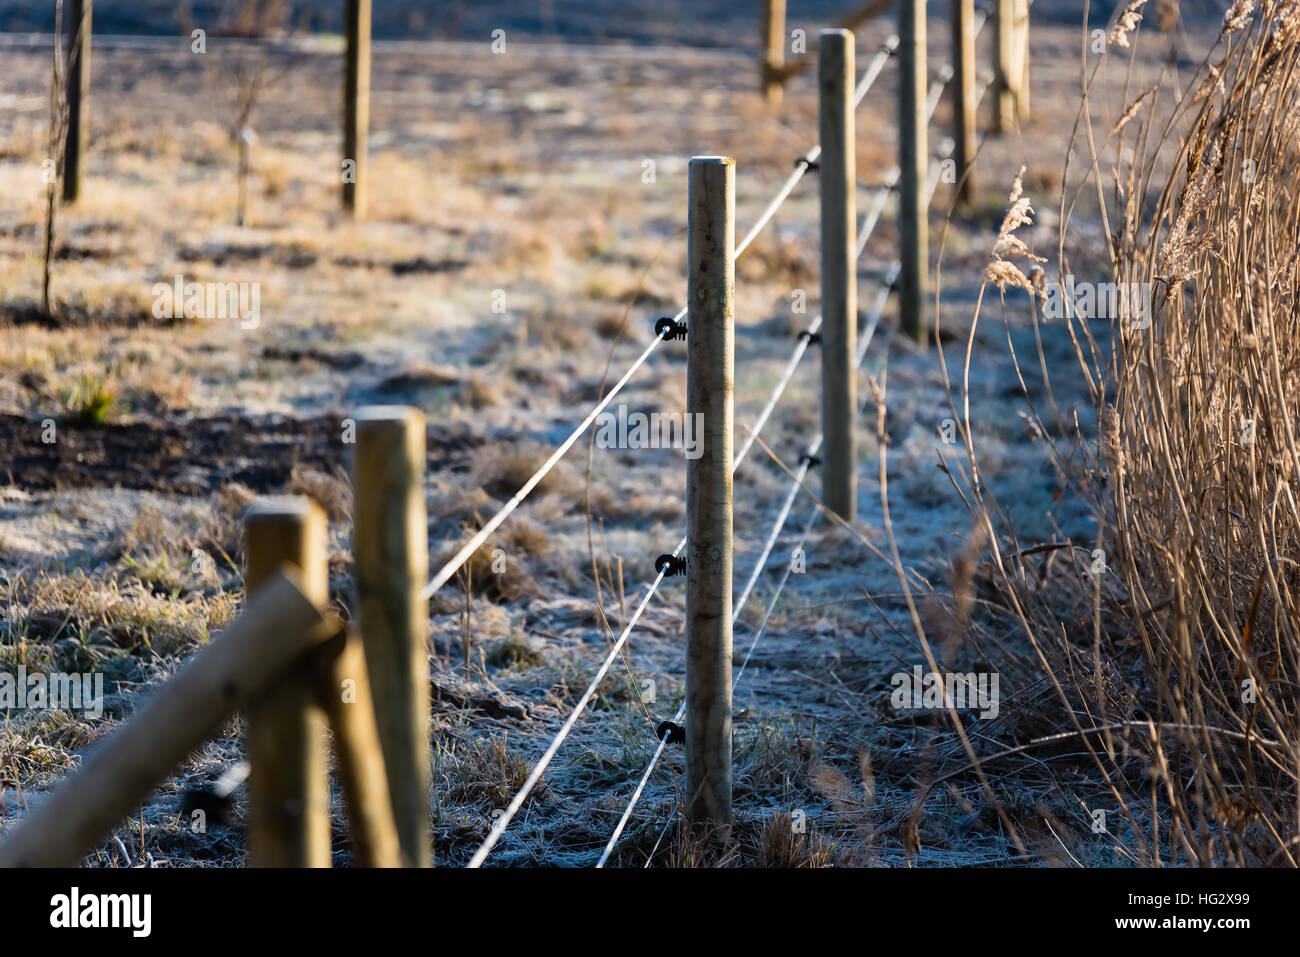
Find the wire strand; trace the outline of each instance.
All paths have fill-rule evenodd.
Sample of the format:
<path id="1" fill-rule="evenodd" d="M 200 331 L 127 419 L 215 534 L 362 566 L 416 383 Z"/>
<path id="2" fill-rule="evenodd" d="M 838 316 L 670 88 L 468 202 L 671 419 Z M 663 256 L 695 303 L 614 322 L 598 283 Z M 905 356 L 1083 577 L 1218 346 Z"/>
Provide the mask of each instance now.
<path id="1" fill-rule="evenodd" d="M 886 61 L 895 54 L 901 41 L 897 34 L 891 34 L 884 43 L 881 50 L 875 55 L 865 71 L 853 94 L 853 104 L 855 109 L 859 106 L 881 72 Z"/>
<path id="2" fill-rule="evenodd" d="M 532 475 L 512 498 L 488 520 L 480 530 L 448 561 L 444 564 L 420 593 L 419 600 L 426 601 L 448 581 L 464 563 L 525 499 L 575 443 L 654 352 L 663 339 L 657 335 L 615 385 Z M 686 312 L 684 307 L 674 318 L 679 321 Z"/>
<path id="3" fill-rule="evenodd" d="M 629 636 L 663 581 L 667 570 L 661 569 L 586 690 L 525 781 L 502 814 L 498 816 L 485 840 L 476 851 L 467 866 L 472 869 L 480 867 L 534 787 L 598 688 Z M 683 539 L 674 556 L 685 546 L 687 539 Z"/>

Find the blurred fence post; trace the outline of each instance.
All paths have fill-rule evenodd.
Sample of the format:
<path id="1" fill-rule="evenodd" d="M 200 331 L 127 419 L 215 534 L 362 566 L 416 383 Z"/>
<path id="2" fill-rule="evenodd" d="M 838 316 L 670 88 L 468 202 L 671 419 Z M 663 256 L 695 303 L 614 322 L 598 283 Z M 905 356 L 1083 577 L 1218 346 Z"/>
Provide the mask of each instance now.
<path id="1" fill-rule="evenodd" d="M 900 0 L 899 32 L 900 78 L 899 82 L 900 218 L 900 239 L 901 279 L 899 304 L 901 329 L 919 342 L 925 342 L 924 302 L 928 268 L 928 203 L 925 189 L 929 162 L 927 94 L 926 0 Z"/>
<path id="2" fill-rule="evenodd" d="M 87 109 L 89 93 L 93 0 L 69 0 L 64 28 L 67 36 L 65 48 L 66 92 L 68 111 L 66 137 L 64 144 L 62 198 L 65 203 L 75 203 L 80 195 L 84 152 L 87 144 Z M 56 38 L 56 42 L 62 42 L 62 38 Z"/>
<path id="3" fill-rule="evenodd" d="M 821 262 L 822 349 L 823 497 L 825 504 L 848 522 L 856 519 L 856 463 L 854 425 L 856 406 L 856 371 L 855 366 L 857 317 L 856 286 L 855 123 L 853 99 L 855 80 L 854 36 L 850 30 L 822 30 L 819 36 L 818 68 L 819 90 Z"/>
<path id="4" fill-rule="evenodd" d="M 364 215 L 368 137 L 370 84 L 371 0 L 345 0 L 346 50 L 345 54 L 343 175 L 342 200 L 345 211 L 356 218 Z"/>
<path id="5" fill-rule="evenodd" d="M 1030 27 L 1029 0 L 1016 0 L 1017 30 L 1016 48 L 1019 58 L 1019 70 L 1017 76 L 1016 103 L 1019 122 L 1024 123 L 1030 119 Z"/>
<path id="6" fill-rule="evenodd" d="M 994 15 L 995 34 L 994 53 L 994 78 L 993 91 L 995 95 L 993 123 L 993 129 L 997 134 L 1006 135 L 1014 129 L 1016 114 L 1016 87 L 1019 79 L 1015 71 L 1015 0 L 995 0 Z"/>
<path id="7" fill-rule="evenodd" d="M 732 506 L 734 327 L 734 161 L 728 157 L 698 157 L 690 161 L 688 179 L 688 328 L 687 415 L 701 417 L 701 455 L 687 463 L 687 567 L 686 578 L 687 682 L 686 742 L 687 814 L 690 821 L 729 826 L 731 820 L 732 536 Z"/>
<path id="8" fill-rule="evenodd" d="M 246 708 L 249 812 L 248 850 L 251 865 L 262 867 L 330 867 L 329 793 L 325 748 L 326 716 L 316 699 L 310 673 L 303 670 L 285 676 L 272 691 Z M 282 496 L 260 499 L 249 508 L 245 518 L 246 590 L 250 595 L 287 563 L 298 571 L 305 596 L 322 609 L 329 601 L 327 522 L 320 507 L 307 498 Z"/>
<path id="9" fill-rule="evenodd" d="M 780 75 L 784 62 L 786 10 L 786 0 L 762 0 L 761 11 L 761 41 L 760 82 L 764 98 L 769 105 L 777 106 L 781 103 L 783 93 Z"/>
<path id="10" fill-rule="evenodd" d="M 953 51 L 953 116 L 954 158 L 957 165 L 956 174 L 959 185 L 955 199 L 960 205 L 969 206 L 974 196 L 973 166 L 977 139 L 977 103 L 975 94 L 976 74 L 976 49 L 974 25 L 974 0 L 950 0 L 952 18 L 951 27 Z"/>
<path id="11" fill-rule="evenodd" d="M 426 604 L 418 597 L 428 578 L 428 537 L 424 482 L 426 455 L 425 416 L 417 409 L 398 406 L 376 406 L 358 410 L 354 466 L 354 554 L 357 610 L 375 702 L 376 717 L 402 855 L 410 866 L 430 867 L 432 854 L 430 823 L 431 759 L 428 734 L 430 689 Z"/>

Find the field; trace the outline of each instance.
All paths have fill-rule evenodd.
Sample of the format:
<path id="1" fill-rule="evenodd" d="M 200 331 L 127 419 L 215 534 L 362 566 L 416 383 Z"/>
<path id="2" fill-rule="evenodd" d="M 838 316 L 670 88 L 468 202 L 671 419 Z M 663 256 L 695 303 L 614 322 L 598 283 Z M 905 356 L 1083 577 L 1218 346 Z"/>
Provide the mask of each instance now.
<path id="1" fill-rule="evenodd" d="M 761 98 L 750 37 L 685 43 L 649 25 L 625 43 L 532 42 L 523 22 L 498 53 L 486 39 L 405 39 L 392 16 L 374 42 L 366 214 L 355 222 L 339 208 L 340 41 L 324 33 L 277 45 L 214 37 L 199 55 L 184 37 L 96 38 L 83 197 L 56 212 L 50 310 L 42 307 L 51 39 L 0 34 L 0 464 L 0 669 L 104 674 L 104 713 L 14 709 L 0 719 L 0 836 L 237 614 L 244 600 L 242 514 L 262 494 L 309 495 L 329 513 L 330 602 L 345 619 L 353 615 L 349 418 L 367 404 L 413 405 L 428 417 L 428 557 L 434 570 L 514 494 L 686 299 L 687 160 L 697 154 L 735 157 L 737 234 L 756 219 L 818 133 L 815 75 L 792 80 L 778 109 Z M 1113 866 L 1294 863 L 1295 818 L 1278 809 L 1295 780 L 1295 701 L 1231 726 L 1223 699 L 1248 660 L 1283 690 L 1296 674 L 1288 572 L 1266 579 L 1260 567 L 1295 550 L 1267 508 L 1292 475 L 1281 417 L 1294 367 L 1279 359 L 1274 412 L 1253 414 L 1287 463 L 1259 465 L 1252 504 L 1219 503 L 1246 516 L 1213 556 L 1197 553 L 1214 509 L 1158 529 L 1174 494 L 1150 476 L 1181 474 L 1199 416 L 1235 415 L 1224 399 L 1149 419 L 1138 351 L 1116 314 L 1052 318 L 1042 282 L 1067 272 L 1087 284 L 1174 276 L 1144 224 L 1186 157 L 1157 149 L 1163 124 L 1186 116 L 1181 100 L 1142 91 L 1188 84 L 1219 37 L 1219 23 L 1198 16 L 1118 34 L 1081 115 L 1080 25 L 1063 4 L 1039 4 L 1032 15 L 1032 107 L 1021 128 L 983 140 L 968 206 L 941 180 L 931 207 L 935 341 L 916 343 L 899 328 L 896 296 L 885 301 L 859 377 L 858 520 L 831 521 L 811 476 L 735 627 L 734 823 L 726 839 L 701 839 L 682 824 L 684 752 L 669 745 L 609 863 L 620 866 Z M 686 526 L 682 450 L 600 447 L 589 433 L 428 606 L 435 863 L 465 865 L 561 725 Z M 684 690 L 683 579 L 667 578 L 581 720 L 487 861 L 491 867 L 595 865 Z M 820 275 L 817 180 L 807 177 L 736 265 L 735 442 L 743 443 L 818 306 Z M 87 867 L 212 867 L 248 863 L 242 798 L 225 825 L 196 834 L 179 811 L 182 791 L 212 781 L 243 756 L 243 718 L 234 717 L 85 860 Z M 748 579 L 819 418 L 818 360 L 811 351 L 735 478 L 735 591 Z M 857 178 L 863 203 L 897 160 L 897 86 L 889 68 L 857 112 Z M 993 707 L 900 709 L 895 679 L 919 669 L 996 677 Z M 629 412 L 685 409 L 685 345 L 663 344 L 616 400 Z M 177 281 L 257 284 L 257 318 L 194 318 L 162 306 Z M 900 242 L 892 211 L 867 242 L 859 271 L 859 309 L 866 318 Z M 244 225 L 237 225 L 239 97 L 257 74 Z M 1270 261 L 1295 276 L 1294 216 L 1279 211 Z M 860 70 L 896 25 L 877 18 L 856 30 Z M 1162 657 L 1206 637 L 1209 678 L 1188 684 L 1189 660 Z M 931 14 L 931 66 L 951 57 L 946 15 Z M 352 863 L 346 818 L 334 802 L 333 862 Z M 1157 421 L 1189 420 L 1188 435 L 1146 446 Z M 806 524 L 802 569 L 767 611 Z M 1193 336 L 1181 360 L 1192 378 L 1210 348 Z M 1277 767 L 1244 770 L 1261 732 Z M 1185 559 L 1203 583 L 1166 591 Z M 937 142 L 953 122 L 945 96 L 930 127 Z M 1227 568 L 1230 596 L 1219 604 L 1204 593 Z M 1285 288 L 1277 313 L 1295 319 Z M 1146 525 L 1123 512 L 1140 500 Z M 992 30 L 978 44 L 985 69 Z"/>

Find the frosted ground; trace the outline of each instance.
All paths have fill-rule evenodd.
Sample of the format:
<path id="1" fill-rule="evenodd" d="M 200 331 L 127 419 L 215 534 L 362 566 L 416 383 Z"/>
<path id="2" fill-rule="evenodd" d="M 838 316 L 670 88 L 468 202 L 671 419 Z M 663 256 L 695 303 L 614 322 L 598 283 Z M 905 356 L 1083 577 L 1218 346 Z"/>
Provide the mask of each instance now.
<path id="1" fill-rule="evenodd" d="M 695 153 L 737 158 L 737 221 L 744 229 L 815 137 L 813 83 L 799 79 L 775 118 L 757 101 L 752 61 L 740 54 L 666 48 L 490 53 L 486 42 L 436 48 L 378 47 L 374 58 L 369 217 L 356 225 L 340 218 L 336 196 L 338 55 L 326 49 L 289 55 L 257 109 L 250 225 L 237 229 L 228 85 L 218 61 L 199 62 L 185 49 L 98 48 L 85 201 L 60 216 L 54 288 L 70 327 L 52 328 L 31 319 L 39 294 L 45 55 L 9 46 L 0 97 L 0 442 L 10 485 L 0 490 L 0 655 L 5 665 L 105 671 L 112 685 L 104 718 L 24 714 L 0 723 L 0 800 L 8 817 L 77 764 L 78 751 L 106 733 L 239 607 L 239 513 L 255 493 L 314 494 L 332 515 L 332 582 L 340 605 L 349 603 L 348 491 L 341 419 L 366 402 L 415 404 L 428 414 L 430 550 L 435 563 L 514 490 L 643 346 L 658 315 L 675 312 L 684 294 L 685 161 Z M 795 811 L 810 822 L 805 859 L 846 863 L 1005 863 L 1013 852 L 973 777 L 959 775 L 930 795 L 919 824 L 909 818 L 919 783 L 962 768 L 964 753 L 940 718 L 890 707 L 890 676 L 923 660 L 884 526 L 873 382 L 884 392 L 889 512 L 907 583 L 928 622 L 941 633 L 954 569 L 975 523 L 942 463 L 963 483 L 964 451 L 944 441 L 951 380 L 959 403 L 970 318 L 1012 181 L 1022 165 L 1037 221 L 1019 233 L 1034 251 L 1055 261 L 1062 160 L 1077 102 L 1078 29 L 1050 24 L 1034 31 L 1034 118 L 1022 134 L 986 143 L 976 206 L 944 226 L 951 198 L 945 185 L 936 197 L 934 226 L 947 379 L 935 353 L 898 336 L 890 301 L 861 374 L 859 522 L 851 532 L 820 521 L 736 693 L 737 863 L 759 863 Z M 684 462 L 674 450 L 594 450 L 583 445 L 492 541 L 509 556 L 508 575 L 488 575 L 489 553 L 477 559 L 468 619 L 471 671 L 463 675 L 465 592 L 450 584 L 431 604 L 437 859 L 465 861 L 588 681 L 662 553 L 682 535 Z M 969 407 L 982 478 L 1025 543 L 1072 541 L 1086 555 L 1095 526 L 1049 460 L 1047 439 L 1094 438 L 1094 413 L 1065 327 L 1045 324 L 1035 338 L 1028 296 L 986 292 L 971 351 Z M 654 744 L 653 725 L 676 710 L 683 660 L 681 583 L 671 579 L 634 635 L 626 656 L 491 859 L 493 863 L 593 864 Z M 737 267 L 737 424 L 752 423 L 817 303 L 816 182 L 808 179 Z M 241 821 L 205 836 L 188 833 L 175 812 L 178 788 L 210 778 L 239 756 L 238 721 L 231 721 L 89 863 L 231 864 L 243 856 Z M 736 484 L 736 575 L 747 577 L 789 482 L 818 416 L 817 358 L 811 351 Z M 1004 701 L 997 719 L 969 723 L 970 735 L 989 752 L 1053 730 L 1043 678 L 995 610 L 998 595 L 979 594 L 976 633 L 949 648 L 954 668 L 998 670 Z M 1022 762 L 997 794 L 1033 839 L 1031 860 L 1103 853 L 1080 809 L 1072 773 Z M 153 286 L 180 273 L 200 281 L 257 280 L 264 315 L 258 327 L 152 319 Z M 888 70 L 859 113 L 859 181 L 877 184 L 892 161 L 895 95 Z M 671 748 L 626 836 L 619 863 L 640 865 L 670 818 L 682 762 Z M 684 401 L 684 346 L 664 345 L 621 398 L 631 410 L 680 410 Z M 735 634 L 745 651 L 812 504 L 803 495 Z M 865 312 L 898 239 L 888 214 L 864 255 L 859 299 Z M 1083 202 L 1067 253 L 1077 274 L 1097 269 L 1103 237 Z M 88 380 L 114 396 L 106 423 L 75 422 L 69 409 Z M 862 62 L 884 40 L 886 25 L 860 31 Z M 1118 116 L 1116 86 L 1095 124 L 1104 133 Z M 60 442 L 39 442 L 45 418 L 60 422 Z M 931 25 L 931 57 L 943 59 L 945 31 Z M 809 315 L 791 312 L 796 289 L 808 291 Z M 688 860 L 670 839 L 657 862 Z M 335 852 L 348 859 L 340 817 Z"/>

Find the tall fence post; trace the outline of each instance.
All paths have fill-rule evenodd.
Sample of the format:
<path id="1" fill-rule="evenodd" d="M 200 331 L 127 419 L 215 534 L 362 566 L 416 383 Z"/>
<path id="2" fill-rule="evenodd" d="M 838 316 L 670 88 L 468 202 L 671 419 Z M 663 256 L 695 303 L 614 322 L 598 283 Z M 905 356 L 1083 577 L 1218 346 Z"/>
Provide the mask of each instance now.
<path id="1" fill-rule="evenodd" d="M 701 423 L 702 453 L 687 463 L 687 568 L 686 579 L 687 687 L 686 740 L 687 816 L 690 821 L 730 826 L 732 804 L 731 734 L 733 517 L 732 507 L 734 326 L 734 160 L 726 157 L 696 157 L 690 160 L 688 182 L 688 326 L 687 411 Z"/>
<path id="2" fill-rule="evenodd" d="M 69 0 L 65 29 L 67 33 L 65 48 L 66 86 L 68 117 L 64 147 L 62 197 L 65 203 L 76 203 L 80 194 L 84 151 L 86 146 L 87 117 L 87 104 L 89 90 L 93 0 Z"/>
<path id="3" fill-rule="evenodd" d="M 1015 70 L 1016 55 L 1015 16 L 1015 0 L 995 0 L 994 15 L 996 30 L 994 48 L 994 132 L 1003 135 L 1010 133 L 1015 127 L 1017 109 L 1016 102 L 1016 88 L 1020 79 Z"/>
<path id="4" fill-rule="evenodd" d="M 925 188 L 928 166 L 926 8 L 926 0 L 900 0 L 899 16 L 900 94 L 899 128 L 901 277 L 899 306 L 901 327 L 917 341 L 925 342 L 924 302 L 928 268 L 928 205 Z"/>
<path id="5" fill-rule="evenodd" d="M 428 578 L 427 527 L 424 484 L 426 457 L 425 419 L 419 410 L 400 406 L 376 406 L 358 410 L 353 478 L 354 500 L 354 553 L 357 609 L 375 701 L 376 717 L 402 855 L 410 866 L 430 867 L 432 854 L 430 823 L 431 762 L 429 746 L 429 665 L 426 604 L 418 597 Z"/>
<path id="6" fill-rule="evenodd" d="M 783 93 L 778 71 L 784 66 L 786 0 L 763 0 L 761 9 L 762 57 L 760 64 L 760 80 L 764 98 L 772 107 L 781 104 Z"/>
<path id="7" fill-rule="evenodd" d="M 371 0 L 345 0 L 346 51 L 345 55 L 343 176 L 342 199 L 344 210 L 356 218 L 365 214 L 365 183 L 368 140 L 370 77 Z"/>
<path id="8" fill-rule="evenodd" d="M 856 519 L 856 451 L 854 424 L 856 405 L 856 372 L 855 365 L 857 313 L 856 290 L 855 119 L 852 99 L 855 79 L 854 35 L 848 29 L 821 30 L 818 49 L 820 170 L 822 348 L 823 498 L 827 506 L 847 521 Z"/>
<path id="9" fill-rule="evenodd" d="M 316 699 L 309 672 L 287 674 L 272 692 L 246 708 L 250 819 L 248 846 L 251 865 L 261 867 L 330 867 L 329 793 L 325 747 L 326 716 Z M 283 564 L 294 567 L 300 576 L 304 594 L 318 607 L 326 606 L 329 599 L 327 525 L 324 513 L 316 503 L 302 497 L 268 497 L 253 504 L 245 517 L 246 591 L 250 594 L 272 577 Z"/>
<path id="10" fill-rule="evenodd" d="M 974 0 L 950 0 L 954 74 L 952 87 L 953 99 L 952 108 L 953 118 L 954 156 L 957 166 L 958 187 L 955 201 L 964 206 L 969 206 L 974 197 L 973 169 L 977 135 L 976 66 L 976 49 L 974 23 Z"/>

